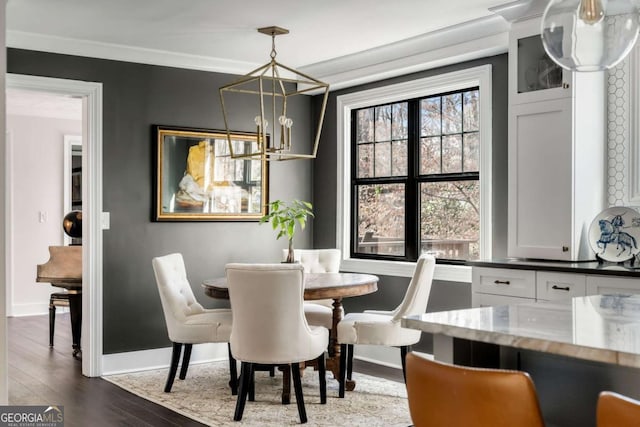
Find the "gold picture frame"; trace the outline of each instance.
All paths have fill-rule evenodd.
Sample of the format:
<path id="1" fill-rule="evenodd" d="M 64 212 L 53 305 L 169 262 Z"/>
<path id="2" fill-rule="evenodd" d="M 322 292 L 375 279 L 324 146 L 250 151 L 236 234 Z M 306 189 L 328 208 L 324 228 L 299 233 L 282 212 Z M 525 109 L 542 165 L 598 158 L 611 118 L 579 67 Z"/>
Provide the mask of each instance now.
<path id="1" fill-rule="evenodd" d="M 257 221 L 265 214 L 268 203 L 268 163 L 265 159 L 231 158 L 227 132 L 214 130 L 154 125 L 153 130 L 156 152 L 156 174 L 155 221 Z M 235 150 L 254 149 L 257 144 L 257 135 L 253 133 L 233 132 L 230 137 Z"/>

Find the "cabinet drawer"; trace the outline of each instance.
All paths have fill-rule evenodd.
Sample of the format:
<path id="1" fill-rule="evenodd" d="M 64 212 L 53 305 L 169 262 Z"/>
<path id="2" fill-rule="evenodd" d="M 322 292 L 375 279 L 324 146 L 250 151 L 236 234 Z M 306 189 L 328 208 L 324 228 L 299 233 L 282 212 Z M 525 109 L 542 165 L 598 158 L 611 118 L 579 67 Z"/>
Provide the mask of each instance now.
<path id="1" fill-rule="evenodd" d="M 472 296 L 472 307 L 489 307 L 506 305 L 510 305 L 534 302 L 535 299 L 514 297 L 490 294 L 474 293 Z"/>
<path id="2" fill-rule="evenodd" d="M 536 294 L 538 300 L 557 300 L 586 295 L 586 275 L 580 274 L 542 272 L 538 271 L 536 277 Z"/>
<path id="3" fill-rule="evenodd" d="M 586 280 L 587 286 L 587 295 L 608 294 L 640 294 L 640 278 L 632 278 L 610 277 L 593 275 L 589 275 Z"/>
<path id="4" fill-rule="evenodd" d="M 477 267 L 472 268 L 472 292 L 527 298 L 536 298 L 535 275 L 534 271 L 510 269 L 500 269 Z"/>

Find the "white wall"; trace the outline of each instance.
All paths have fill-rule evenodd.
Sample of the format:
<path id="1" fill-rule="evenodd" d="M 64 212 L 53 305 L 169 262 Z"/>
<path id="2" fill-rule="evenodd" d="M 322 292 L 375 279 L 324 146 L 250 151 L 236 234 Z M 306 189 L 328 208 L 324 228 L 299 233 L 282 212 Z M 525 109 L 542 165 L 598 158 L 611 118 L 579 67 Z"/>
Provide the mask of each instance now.
<path id="1" fill-rule="evenodd" d="M 13 197 L 10 202 L 10 226 L 8 238 L 11 243 L 8 264 L 11 279 L 10 286 L 9 316 L 18 316 L 48 313 L 48 302 L 50 293 L 55 290 L 49 284 L 36 282 L 36 265 L 44 263 L 49 259 L 48 245 L 63 245 L 62 219 L 64 214 L 63 199 L 63 142 L 65 134 L 78 135 L 82 134 L 82 121 L 31 116 L 15 115 L 7 115 L 7 125 L 9 152 L 10 193 Z"/>

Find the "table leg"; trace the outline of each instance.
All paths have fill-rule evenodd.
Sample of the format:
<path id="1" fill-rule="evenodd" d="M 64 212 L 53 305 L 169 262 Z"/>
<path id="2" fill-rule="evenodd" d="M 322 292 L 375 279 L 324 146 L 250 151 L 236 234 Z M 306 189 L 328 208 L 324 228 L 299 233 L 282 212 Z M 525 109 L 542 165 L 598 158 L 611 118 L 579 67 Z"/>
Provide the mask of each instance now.
<path id="1" fill-rule="evenodd" d="M 82 292 L 77 292 L 73 293 L 69 291 L 69 305 L 72 334 L 73 357 L 76 358 L 81 359 L 82 354 L 80 342 L 81 342 L 82 307 Z"/>
<path id="2" fill-rule="evenodd" d="M 340 376 L 340 359 L 341 349 L 337 337 L 337 325 L 342 319 L 342 297 L 334 298 L 333 307 L 332 328 L 330 331 L 330 339 L 328 351 L 328 356 L 326 360 L 326 370 L 333 373 L 334 379 L 339 380 Z M 349 392 L 355 389 L 355 381 L 351 380 L 347 380 L 346 388 Z"/>

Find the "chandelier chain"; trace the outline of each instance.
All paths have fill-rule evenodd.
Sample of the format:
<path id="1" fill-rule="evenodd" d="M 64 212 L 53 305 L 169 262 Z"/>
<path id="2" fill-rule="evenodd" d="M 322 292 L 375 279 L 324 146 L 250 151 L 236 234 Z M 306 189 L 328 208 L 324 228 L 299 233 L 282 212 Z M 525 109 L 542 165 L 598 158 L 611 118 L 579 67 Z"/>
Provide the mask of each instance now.
<path id="1" fill-rule="evenodd" d="M 272 34 L 272 49 L 270 55 L 271 59 L 274 60 L 277 54 L 275 46 L 275 34 Z"/>

